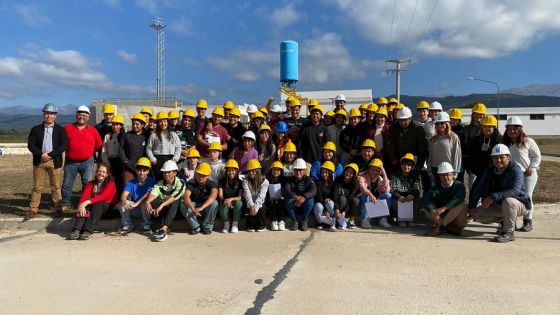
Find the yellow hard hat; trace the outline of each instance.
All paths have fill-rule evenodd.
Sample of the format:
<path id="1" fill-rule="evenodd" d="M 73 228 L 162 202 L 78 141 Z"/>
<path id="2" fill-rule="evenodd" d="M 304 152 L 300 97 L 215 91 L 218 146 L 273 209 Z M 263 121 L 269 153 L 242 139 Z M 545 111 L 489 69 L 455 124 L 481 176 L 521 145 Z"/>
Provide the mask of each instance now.
<path id="1" fill-rule="evenodd" d="M 334 163 L 330 161 L 327 161 L 323 163 L 321 167 L 322 168 L 326 169 L 334 173 L 335 169 L 335 167 Z"/>
<path id="2" fill-rule="evenodd" d="M 153 112 L 151 108 L 152 107 L 147 106 L 145 107 L 143 107 L 140 111 L 140 113 L 145 114 L 150 114 L 148 115 L 153 116 Z"/>
<path id="3" fill-rule="evenodd" d="M 281 162 L 279 161 L 275 161 L 271 164 L 270 169 L 272 169 L 276 168 L 283 169 L 283 166 Z"/>
<path id="4" fill-rule="evenodd" d="M 208 150 L 210 151 L 211 150 L 222 151 L 222 146 L 220 142 L 212 142 L 209 146 Z"/>
<path id="5" fill-rule="evenodd" d="M 294 97 L 291 101 L 290 106 L 291 107 L 297 106 L 301 106 L 301 101 L 299 99 Z"/>
<path id="6" fill-rule="evenodd" d="M 379 168 L 383 167 L 383 163 L 380 159 L 376 158 L 369 164 L 369 167 L 375 167 Z"/>
<path id="7" fill-rule="evenodd" d="M 488 115 L 483 118 L 481 125 L 486 126 L 492 126 L 497 127 L 497 120 L 495 116 L 492 115 Z"/>
<path id="8" fill-rule="evenodd" d="M 199 99 L 196 104 L 197 109 L 198 108 L 202 108 L 206 109 L 208 108 L 208 104 L 206 100 L 204 99 Z"/>
<path id="9" fill-rule="evenodd" d="M 158 112 L 156 116 L 156 120 L 158 120 L 169 119 L 168 114 L 165 112 Z"/>
<path id="10" fill-rule="evenodd" d="M 417 104 L 417 110 L 420 109 L 429 109 L 429 103 L 427 101 L 423 100 L 421 101 Z"/>
<path id="11" fill-rule="evenodd" d="M 115 115 L 112 121 L 112 123 L 120 123 L 120 124 L 124 125 L 124 117 L 122 115 L 116 114 L 118 115 Z"/>
<path id="12" fill-rule="evenodd" d="M 486 106 L 482 103 L 478 103 L 474 105 L 472 111 L 473 113 L 486 114 L 487 110 Z"/>
<path id="13" fill-rule="evenodd" d="M 195 118 L 196 114 L 195 114 L 194 110 L 193 110 L 189 108 L 190 109 L 186 109 L 183 113 L 183 116 L 192 117 L 190 118 Z"/>
<path id="14" fill-rule="evenodd" d="M 188 158 L 199 158 L 201 157 L 199 152 L 196 148 L 192 147 L 188 150 L 187 157 Z"/>
<path id="15" fill-rule="evenodd" d="M 144 167 L 151 168 L 151 163 L 149 159 L 145 157 L 142 157 L 138 159 L 135 165 L 137 167 L 139 166 Z"/>
<path id="16" fill-rule="evenodd" d="M 259 118 L 260 119 L 265 119 L 265 118 L 264 114 L 260 111 L 258 111 L 254 113 L 252 118 L 251 119 Z"/>
<path id="17" fill-rule="evenodd" d="M 335 115 L 343 115 L 346 119 L 347 115 L 347 114 L 345 110 L 341 108 L 339 109 L 335 112 Z"/>
<path id="18" fill-rule="evenodd" d="M 350 118 L 355 117 L 362 117 L 362 115 L 360 111 L 360 109 L 356 108 L 352 108 L 349 113 L 349 116 Z"/>
<path id="19" fill-rule="evenodd" d="M 382 115 L 386 117 L 388 117 L 387 109 L 383 107 L 384 108 L 380 108 L 376 113 L 376 115 Z"/>
<path id="20" fill-rule="evenodd" d="M 394 110 L 396 106 L 394 105 L 390 105 L 388 109 L 388 113 L 389 112 L 395 111 Z"/>
<path id="21" fill-rule="evenodd" d="M 268 110 L 264 107 L 259 110 L 259 111 L 266 116 L 267 114 L 268 116 Z"/>
<path id="22" fill-rule="evenodd" d="M 395 106 L 395 110 L 397 110 L 405 107 L 405 106 L 403 103 L 399 103 L 399 104 Z"/>
<path id="23" fill-rule="evenodd" d="M 239 108 L 235 107 L 230 110 L 230 116 L 233 116 L 240 117 L 241 115 Z"/>
<path id="24" fill-rule="evenodd" d="M 388 103 L 388 102 L 387 98 L 383 97 L 381 97 L 379 98 L 377 103 L 380 105 L 387 105 Z"/>
<path id="25" fill-rule="evenodd" d="M 264 131 L 268 131 L 271 132 L 271 129 L 269 125 L 265 123 L 263 123 L 259 128 L 259 133 Z"/>
<path id="26" fill-rule="evenodd" d="M 332 150 L 330 151 L 336 152 L 336 147 L 335 143 L 331 141 L 327 141 L 324 145 L 322 149 L 325 150 Z"/>
<path id="27" fill-rule="evenodd" d="M 196 169 L 196 173 L 197 173 L 203 176 L 209 176 L 211 173 L 211 168 L 209 164 L 205 162 L 203 162 L 199 164 Z"/>
<path id="28" fill-rule="evenodd" d="M 146 123 L 146 119 L 144 115 L 140 113 L 137 113 L 136 115 L 135 113 L 131 119 L 132 120 L 138 120 L 144 123 L 144 124 Z"/>
<path id="29" fill-rule="evenodd" d="M 375 140 L 369 139 L 365 139 L 362 144 L 361 148 L 372 147 L 370 148 L 376 149 L 376 145 L 374 141 Z"/>
<path id="30" fill-rule="evenodd" d="M 411 153 L 407 153 L 403 155 L 400 160 L 401 164 L 404 160 L 409 160 L 414 163 L 415 163 L 416 160 L 413 154 Z"/>
<path id="31" fill-rule="evenodd" d="M 458 108 L 454 108 L 450 110 L 450 118 L 453 119 L 462 119 L 463 113 L 462 115 L 462 111 Z"/>
<path id="32" fill-rule="evenodd" d="M 321 112 L 322 115 L 324 112 L 324 110 L 322 106 L 318 104 L 319 105 L 315 105 L 311 110 L 310 108 L 310 111 L 314 111 L 316 110 Z"/>
<path id="33" fill-rule="evenodd" d="M 168 112 L 169 119 L 178 119 L 180 116 L 178 111 L 174 109 Z"/>
<path id="34" fill-rule="evenodd" d="M 212 115 L 222 116 L 223 118 L 224 114 L 225 116 L 224 109 L 220 107 L 217 107 L 213 110 Z"/>
<path id="35" fill-rule="evenodd" d="M 296 99 L 293 95 L 289 95 L 287 99 L 286 98 L 286 102 L 292 102 Z"/>
<path id="36" fill-rule="evenodd" d="M 232 159 L 228 159 L 230 160 L 227 160 L 225 164 L 225 168 L 232 168 L 239 169 L 239 166 L 237 161 Z"/>
<path id="37" fill-rule="evenodd" d="M 370 103 L 368 106 L 368 111 L 373 112 L 377 112 L 379 108 L 377 104 L 373 103 Z"/>
<path id="38" fill-rule="evenodd" d="M 248 161 L 246 170 L 248 171 L 253 170 L 260 169 L 262 168 L 260 162 L 258 160 L 254 159 Z"/>
<path id="39" fill-rule="evenodd" d="M 398 104 L 398 100 L 395 98 L 390 98 L 388 102 L 389 105 L 391 103 Z"/>
<path id="40" fill-rule="evenodd" d="M 289 140 L 288 141 L 284 147 L 284 152 L 292 152 L 296 153 L 297 151 L 295 144 Z"/>
<path id="41" fill-rule="evenodd" d="M 334 111 L 327 111 L 329 112 L 325 113 L 325 116 L 332 117 L 336 116 L 335 115 Z"/>
<path id="42" fill-rule="evenodd" d="M 308 103 L 308 106 L 315 106 L 319 105 L 319 103 L 317 99 L 310 99 Z"/>
<path id="43" fill-rule="evenodd" d="M 356 176 L 359 172 L 359 168 L 357 164 L 355 163 L 350 163 L 348 164 L 344 167 L 344 169 L 351 168 L 353 170 L 354 170 Z"/>
<path id="44" fill-rule="evenodd" d="M 363 103 L 365 104 L 361 104 L 359 108 L 361 110 L 367 110 L 369 106 L 367 103 Z"/>
<path id="45" fill-rule="evenodd" d="M 228 100 L 224 102 L 223 108 L 226 109 L 233 109 L 235 107 L 234 103 L 230 100 Z"/>
<path id="46" fill-rule="evenodd" d="M 112 104 L 111 104 L 108 103 L 103 105 L 103 114 L 114 114 L 115 112 L 115 106 Z"/>

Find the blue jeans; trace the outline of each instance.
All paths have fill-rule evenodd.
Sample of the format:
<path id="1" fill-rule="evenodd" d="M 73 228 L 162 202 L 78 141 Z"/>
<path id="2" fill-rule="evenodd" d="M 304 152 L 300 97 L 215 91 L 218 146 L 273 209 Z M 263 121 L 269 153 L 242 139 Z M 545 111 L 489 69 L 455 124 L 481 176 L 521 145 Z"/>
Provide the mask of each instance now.
<path id="1" fill-rule="evenodd" d="M 370 200 L 369 196 L 363 194 L 359 196 L 360 202 L 361 219 L 363 220 L 367 220 L 368 216 L 367 211 L 365 205 L 366 202 L 370 201 Z M 379 200 L 386 200 L 387 204 L 387 205 L 390 209 L 392 201 L 392 196 L 390 192 L 386 192 L 386 193 L 381 194 L 376 198 Z M 385 218 L 387 217 L 382 217 L 378 219 Z"/>
<path id="2" fill-rule="evenodd" d="M 309 198 L 311 199 L 306 199 L 306 200 L 300 207 L 296 207 L 294 199 L 285 199 L 285 206 L 289 216 L 292 220 L 297 220 L 296 215 L 296 210 L 301 213 L 302 211 L 302 220 L 307 221 L 310 214 L 314 205 L 314 198 Z"/>
<path id="3" fill-rule="evenodd" d="M 212 230 L 214 222 L 217 212 L 218 205 L 218 201 L 214 200 L 207 208 L 203 209 L 202 213 L 202 228 L 206 230 Z M 190 226 L 193 230 L 198 229 L 201 225 L 198 221 L 192 209 L 187 207 L 184 203 L 181 203 L 180 210 L 183 215 L 187 220 Z M 197 207 L 203 203 L 192 202 L 193 206 Z"/>
<path id="4" fill-rule="evenodd" d="M 322 203 L 316 203 L 313 208 L 314 213 L 318 223 L 320 224 L 322 223 L 330 225 L 334 225 L 335 221 L 334 220 L 334 201 L 330 200 L 326 201 L 328 202 Z M 331 218 L 329 220 L 327 217 L 323 215 L 324 210 L 325 210 L 330 214 Z"/>
<path id="5" fill-rule="evenodd" d="M 143 202 L 138 206 L 129 210 L 125 210 L 121 205 L 117 206 L 121 216 L 121 222 L 124 229 L 132 230 L 134 227 L 132 220 L 133 217 L 142 219 L 142 228 L 148 229 L 152 226 L 151 218 L 146 212 L 144 202 Z"/>
<path id="6" fill-rule="evenodd" d="M 64 176 L 62 188 L 62 206 L 71 206 L 72 188 L 73 184 L 78 173 L 80 174 L 82 185 L 82 190 L 88 182 L 93 179 L 93 168 L 94 164 L 93 157 L 85 161 L 76 161 L 66 160 L 64 167 Z"/>

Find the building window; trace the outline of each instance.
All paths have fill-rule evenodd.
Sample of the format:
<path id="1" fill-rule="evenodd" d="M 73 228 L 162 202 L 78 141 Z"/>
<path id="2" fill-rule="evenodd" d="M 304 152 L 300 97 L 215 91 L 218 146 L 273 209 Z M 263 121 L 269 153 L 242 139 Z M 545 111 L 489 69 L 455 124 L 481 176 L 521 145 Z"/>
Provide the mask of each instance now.
<path id="1" fill-rule="evenodd" d="M 530 114 L 530 120 L 544 120 L 545 116 L 544 114 Z"/>
<path id="2" fill-rule="evenodd" d="M 507 115 L 503 114 L 499 114 L 501 115 L 498 115 L 497 119 L 500 120 L 507 120 Z"/>

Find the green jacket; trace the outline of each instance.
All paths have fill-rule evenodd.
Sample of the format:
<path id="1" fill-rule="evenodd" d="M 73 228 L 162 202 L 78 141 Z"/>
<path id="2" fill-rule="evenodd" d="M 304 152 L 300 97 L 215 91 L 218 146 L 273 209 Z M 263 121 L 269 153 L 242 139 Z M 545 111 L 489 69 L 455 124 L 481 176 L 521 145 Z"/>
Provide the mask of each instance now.
<path id="1" fill-rule="evenodd" d="M 466 189 L 463 183 L 456 180 L 449 188 L 445 188 L 439 183 L 432 187 L 421 199 L 421 203 L 422 207 L 426 209 L 430 212 L 432 212 L 437 208 L 445 206 L 449 209 L 451 209 L 464 203 L 466 195 Z"/>

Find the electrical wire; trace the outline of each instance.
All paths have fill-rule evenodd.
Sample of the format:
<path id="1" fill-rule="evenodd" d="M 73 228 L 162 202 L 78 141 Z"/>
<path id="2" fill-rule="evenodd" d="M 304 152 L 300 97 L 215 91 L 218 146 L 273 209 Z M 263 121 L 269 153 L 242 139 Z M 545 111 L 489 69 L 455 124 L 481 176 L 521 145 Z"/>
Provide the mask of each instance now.
<path id="1" fill-rule="evenodd" d="M 416 2 L 409 24 L 405 38 L 403 46 L 403 48 L 406 47 L 407 42 L 411 26 L 414 19 L 415 14 L 419 1 L 420 0 L 416 0 Z"/>
<path id="2" fill-rule="evenodd" d="M 397 0 L 394 0 L 393 12 L 390 31 L 389 37 L 388 46 L 391 44 L 392 38 L 392 32 L 394 24 L 395 14 L 396 8 L 396 4 Z M 390 59 L 389 56 L 389 47 L 387 50 L 387 56 L 386 60 Z M 387 75 L 387 72 L 386 73 Z"/>
<path id="3" fill-rule="evenodd" d="M 429 24 L 431 20 L 437 6 L 439 2 L 439 0 L 436 0 L 429 17 L 425 25 L 424 29 L 421 34 L 425 34 Z M 411 55 L 413 58 L 418 48 L 420 41 L 418 41 Z"/>

